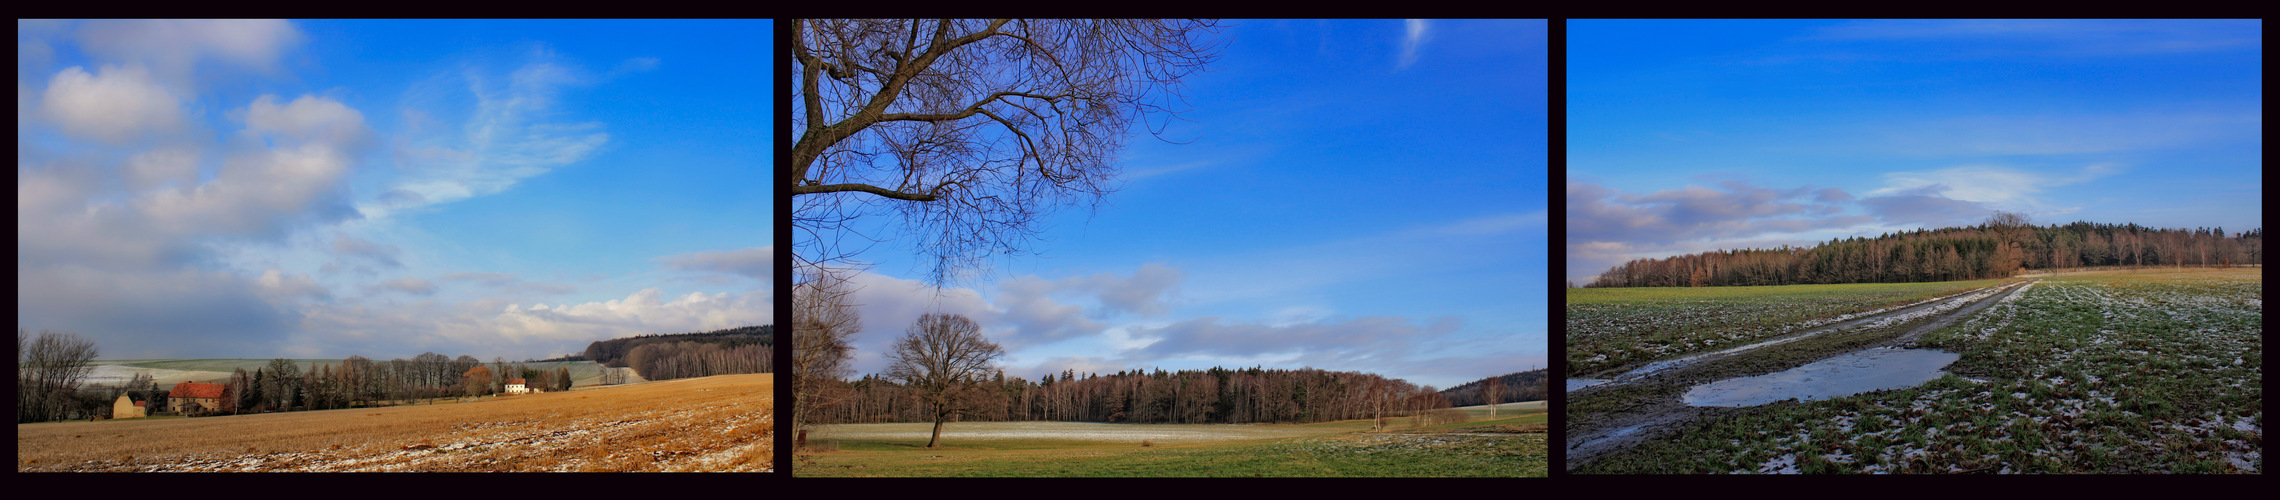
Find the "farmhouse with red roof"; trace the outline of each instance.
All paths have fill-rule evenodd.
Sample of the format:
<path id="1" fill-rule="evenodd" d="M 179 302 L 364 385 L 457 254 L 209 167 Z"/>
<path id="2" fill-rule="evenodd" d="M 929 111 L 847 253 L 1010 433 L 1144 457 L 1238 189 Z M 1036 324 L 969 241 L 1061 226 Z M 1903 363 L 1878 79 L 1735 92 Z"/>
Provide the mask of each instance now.
<path id="1" fill-rule="evenodd" d="M 225 396 L 225 385 L 217 383 L 182 382 L 176 385 L 169 394 L 170 407 L 179 412 L 189 413 L 223 411 L 222 400 Z"/>

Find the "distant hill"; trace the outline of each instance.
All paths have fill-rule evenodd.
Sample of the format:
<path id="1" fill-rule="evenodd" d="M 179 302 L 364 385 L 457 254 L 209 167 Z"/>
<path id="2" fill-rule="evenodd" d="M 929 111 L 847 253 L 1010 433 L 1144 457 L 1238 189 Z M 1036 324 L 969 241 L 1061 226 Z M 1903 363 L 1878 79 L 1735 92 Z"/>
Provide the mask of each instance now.
<path id="1" fill-rule="evenodd" d="M 621 367 L 626 366 L 625 356 L 635 348 L 645 344 L 656 343 L 692 342 L 706 344 L 718 344 L 730 348 L 748 345 L 774 346 L 773 325 L 762 325 L 733 328 L 708 332 L 668 334 L 654 334 L 597 341 L 590 344 L 584 353 L 583 358 L 606 366 Z"/>
<path id="2" fill-rule="evenodd" d="M 1498 403 L 1544 400 L 1548 398 L 1548 382 L 1547 369 L 1533 370 L 1502 375 L 1494 378 L 1502 379 L 1503 386 Z M 1489 404 L 1482 392 L 1488 377 L 1440 391 L 1442 395 L 1454 406 L 1459 407 Z"/>

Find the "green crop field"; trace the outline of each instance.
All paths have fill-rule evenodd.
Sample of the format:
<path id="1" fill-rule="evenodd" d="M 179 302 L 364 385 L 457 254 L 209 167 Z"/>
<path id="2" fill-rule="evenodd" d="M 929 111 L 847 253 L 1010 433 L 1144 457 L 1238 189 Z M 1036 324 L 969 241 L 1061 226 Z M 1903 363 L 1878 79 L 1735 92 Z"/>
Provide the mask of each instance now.
<path id="1" fill-rule="evenodd" d="M 1734 411 L 1665 442 L 1649 443 L 1579 473 L 1717 473 L 1732 472 L 2261 473 L 2261 323 L 2261 269 L 2191 269 L 2096 273 L 2051 277 L 1954 325 L 1925 335 L 1919 345 L 1962 353 L 1950 375 L 1922 386 L 1807 403 L 1785 402 Z"/>
<path id="2" fill-rule="evenodd" d="M 1648 361 L 1752 343 L 1851 318 L 1864 313 L 2000 284 L 2002 280 L 1956 282 L 1766 286 L 1756 287 L 1668 287 L 1567 289 L 1566 319 L 1567 376 L 1584 376 Z"/>
<path id="3" fill-rule="evenodd" d="M 940 449 L 925 449 L 927 424 L 844 424 L 816 434 L 835 441 L 840 450 L 800 455 L 794 466 L 795 476 L 930 477 L 1544 477 L 1548 467 L 1543 412 L 1506 412 L 1507 418 L 1416 427 L 1399 418 L 1388 432 L 1370 432 L 1369 421 L 1345 421 L 1314 424 L 1247 425 L 1104 424 L 1069 422 L 949 423 Z"/>

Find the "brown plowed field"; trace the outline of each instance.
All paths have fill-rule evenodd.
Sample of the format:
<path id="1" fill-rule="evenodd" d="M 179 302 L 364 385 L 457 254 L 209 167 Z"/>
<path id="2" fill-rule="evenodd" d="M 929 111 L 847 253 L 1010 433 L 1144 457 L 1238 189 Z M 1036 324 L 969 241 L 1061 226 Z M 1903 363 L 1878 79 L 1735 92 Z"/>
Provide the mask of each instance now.
<path id="1" fill-rule="evenodd" d="M 698 378 L 485 399 L 468 403 L 197 418 L 31 424 L 18 426 L 18 472 L 59 471 L 690 471 L 769 472 L 773 467 L 772 374 L 752 374 Z"/>

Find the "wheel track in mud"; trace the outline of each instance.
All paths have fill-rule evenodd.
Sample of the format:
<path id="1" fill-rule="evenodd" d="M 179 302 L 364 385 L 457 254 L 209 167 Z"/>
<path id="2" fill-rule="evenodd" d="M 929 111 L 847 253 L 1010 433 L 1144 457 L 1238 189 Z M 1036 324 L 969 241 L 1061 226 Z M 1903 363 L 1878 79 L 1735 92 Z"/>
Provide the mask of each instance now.
<path id="1" fill-rule="evenodd" d="M 1705 379 L 1702 375 L 1724 362 L 1780 351 L 1802 341 L 1843 333 L 1855 336 L 1876 336 L 1892 326 L 1906 327 L 1905 331 L 1853 348 L 1822 354 L 1802 362 L 1788 363 L 1791 367 L 1867 348 L 1910 344 L 1921 335 L 1947 326 L 1987 308 L 2039 281 L 2030 279 L 1955 294 L 1743 346 L 1649 362 L 1627 369 L 1606 383 L 1568 390 L 1566 398 L 1571 404 L 1581 398 L 1602 397 L 1621 387 L 1688 387 L 1720 379 L 1769 373 L 1779 369 Z M 1618 412 L 1591 416 L 1587 423 L 1571 417 L 1567 424 L 1566 469 L 1574 471 L 1606 455 L 1684 428 L 1689 421 L 1730 410 L 1687 406 L 1674 396 L 1666 395 L 1638 402 Z M 1925 313 L 1959 301 L 1968 301 L 1943 312 Z"/>

